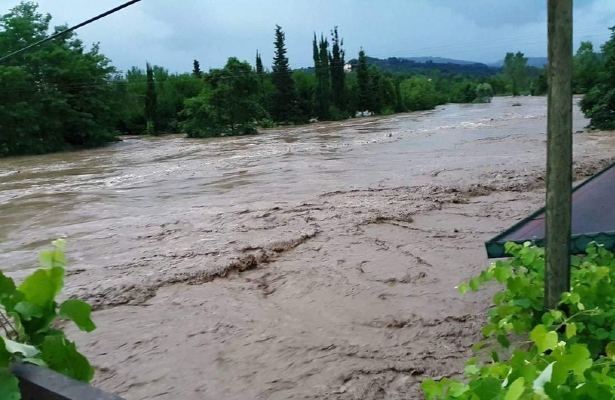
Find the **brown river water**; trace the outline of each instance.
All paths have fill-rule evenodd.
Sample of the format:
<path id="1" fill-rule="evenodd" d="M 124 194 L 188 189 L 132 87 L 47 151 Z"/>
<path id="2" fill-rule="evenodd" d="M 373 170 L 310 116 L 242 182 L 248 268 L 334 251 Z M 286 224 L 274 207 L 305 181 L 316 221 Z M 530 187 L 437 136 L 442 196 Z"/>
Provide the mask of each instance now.
<path id="1" fill-rule="evenodd" d="M 491 104 L 444 105 L 433 111 L 269 130 L 257 136 L 195 140 L 176 135 L 154 138 L 127 137 L 121 142 L 101 149 L 0 160 L 0 268 L 19 278 L 35 265 L 36 253 L 55 238 L 66 237 L 70 262 L 66 295 L 84 298 L 96 307 L 97 331 L 87 335 L 68 329 L 98 370 L 95 385 L 129 399 L 420 399 L 419 383 L 426 377 L 457 376 L 479 333 L 489 293 L 460 297 L 453 287 L 487 265 L 482 242 L 542 205 L 545 155 L 546 98 L 495 98 Z M 611 132 L 582 132 L 587 122 L 575 107 L 575 172 L 580 180 L 612 161 L 615 137 Z"/>

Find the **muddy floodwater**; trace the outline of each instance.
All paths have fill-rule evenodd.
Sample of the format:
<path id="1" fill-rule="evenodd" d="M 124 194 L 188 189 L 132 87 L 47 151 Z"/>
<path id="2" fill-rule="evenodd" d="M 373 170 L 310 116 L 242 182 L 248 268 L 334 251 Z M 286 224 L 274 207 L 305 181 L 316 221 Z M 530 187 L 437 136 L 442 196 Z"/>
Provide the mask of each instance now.
<path id="1" fill-rule="evenodd" d="M 272 130 L 251 137 L 193 140 L 177 135 L 152 139 L 133 137 L 103 149 L 0 160 L 0 267 L 19 278 L 35 265 L 37 252 L 55 238 L 66 237 L 70 262 L 66 293 L 94 304 L 97 330 L 89 335 L 67 328 L 97 369 L 95 385 L 129 399 L 420 399 L 420 383 L 423 378 L 458 375 L 484 320 L 489 291 L 461 297 L 453 287 L 487 265 L 483 242 L 543 204 L 546 130 L 546 98 L 496 98 L 491 104 L 445 105 L 433 111 Z M 575 177 L 582 180 L 614 159 L 615 135 L 609 132 L 584 132 L 586 121 L 575 107 Z"/>

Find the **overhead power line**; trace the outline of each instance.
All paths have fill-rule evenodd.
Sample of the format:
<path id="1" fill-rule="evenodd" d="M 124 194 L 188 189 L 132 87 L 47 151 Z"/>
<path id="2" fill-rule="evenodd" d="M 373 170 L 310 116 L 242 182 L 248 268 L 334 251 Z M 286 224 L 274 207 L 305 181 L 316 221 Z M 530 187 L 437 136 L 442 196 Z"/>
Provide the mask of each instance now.
<path id="1" fill-rule="evenodd" d="M 121 10 L 136 3 L 142 0 L 131 0 L 106 12 L 105 12 L 76 25 L 60 32 L 54 34 L 46 38 L 20 49 L 6 55 L 0 58 L 0 63 L 11 57 L 15 56 L 31 49 L 38 46 L 62 36 L 84 26 L 96 21 Z"/>

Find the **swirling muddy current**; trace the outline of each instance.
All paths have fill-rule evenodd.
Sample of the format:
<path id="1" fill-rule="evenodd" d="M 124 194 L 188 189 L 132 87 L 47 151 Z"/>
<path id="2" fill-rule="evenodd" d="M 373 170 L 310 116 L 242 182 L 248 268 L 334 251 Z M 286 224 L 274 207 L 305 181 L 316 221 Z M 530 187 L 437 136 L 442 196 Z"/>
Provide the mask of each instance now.
<path id="1" fill-rule="evenodd" d="M 98 330 L 88 335 L 67 328 L 98 369 L 95 385 L 131 399 L 420 399 L 420 381 L 426 377 L 458 376 L 479 333 L 491 291 L 463 297 L 455 293 L 455 285 L 488 265 L 482 243 L 543 204 L 547 104 L 545 98 L 495 98 L 491 104 L 444 105 L 433 111 L 268 130 L 257 136 L 199 140 L 173 135 L 156 138 L 127 137 L 121 142 L 101 149 L 0 160 L 0 266 L 18 279 L 35 267 L 36 253 L 54 238 L 65 237 L 70 259 L 66 296 L 83 298 L 93 304 Z M 587 122 L 575 106 L 574 125 L 575 175 L 580 181 L 612 161 L 615 136 L 609 132 L 587 132 Z"/>

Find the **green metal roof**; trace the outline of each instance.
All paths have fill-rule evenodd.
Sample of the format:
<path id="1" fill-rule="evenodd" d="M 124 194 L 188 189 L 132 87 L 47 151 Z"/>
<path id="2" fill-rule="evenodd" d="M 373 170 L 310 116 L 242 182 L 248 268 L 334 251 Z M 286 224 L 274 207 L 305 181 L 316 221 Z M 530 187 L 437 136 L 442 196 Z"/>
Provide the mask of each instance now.
<path id="1" fill-rule="evenodd" d="M 610 249 L 615 251 L 615 163 L 608 167 L 584 182 L 573 190 L 572 197 L 572 217 L 571 254 L 583 254 L 589 242 L 596 242 Z M 505 257 L 504 244 L 508 242 L 523 243 L 528 241 L 544 246 L 545 214 L 544 207 L 532 214 L 497 236 L 485 243 L 487 253 L 489 258 L 496 258 Z"/>

